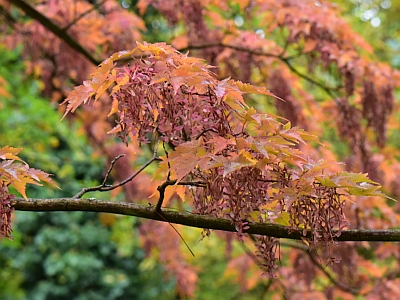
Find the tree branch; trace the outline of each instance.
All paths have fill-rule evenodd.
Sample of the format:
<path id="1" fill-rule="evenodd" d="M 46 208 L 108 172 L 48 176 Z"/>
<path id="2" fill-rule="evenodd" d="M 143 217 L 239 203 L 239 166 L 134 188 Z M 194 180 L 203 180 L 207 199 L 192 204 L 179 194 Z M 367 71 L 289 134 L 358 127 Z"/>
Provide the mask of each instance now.
<path id="1" fill-rule="evenodd" d="M 12 206 L 17 210 L 26 211 L 83 211 L 100 212 L 127 215 L 177 224 L 193 227 L 233 232 L 236 232 L 235 226 L 230 220 L 208 216 L 200 215 L 184 212 L 179 212 L 163 208 L 162 217 L 155 211 L 154 206 L 147 206 L 130 203 L 106 201 L 102 200 L 65 198 L 47 199 L 30 199 L 26 201 L 22 198 L 16 198 L 11 201 Z M 392 242 L 400 242 L 400 230 L 343 230 L 340 236 L 333 239 L 336 241 L 369 241 Z M 279 238 L 283 238 L 299 240 L 303 237 L 302 231 L 292 231 L 287 227 L 278 224 L 256 223 L 249 223 L 249 228 L 246 233 L 269 236 Z M 307 237 L 311 238 L 311 232 L 308 232 Z"/>
<path id="2" fill-rule="evenodd" d="M 160 158 L 156 157 L 156 153 L 154 153 L 153 157 L 147 162 L 138 170 L 133 174 L 124 180 L 116 184 L 108 186 L 106 185 L 106 181 L 116 161 L 120 158 L 124 156 L 118 155 L 111 163 L 111 165 L 104 179 L 102 184 L 94 187 L 82 188 L 82 189 L 78 194 L 73 197 L 76 198 L 81 198 L 85 193 L 93 191 L 101 191 L 99 192 L 109 191 L 124 185 L 130 181 L 131 181 L 138 175 L 153 162 L 161 160 Z"/>
<path id="3" fill-rule="evenodd" d="M 93 11 L 97 9 L 104 4 L 107 0 L 104 0 L 99 3 L 93 5 L 92 8 L 89 9 L 81 14 L 73 20 L 73 21 L 63 28 L 62 29 L 63 31 L 67 31 L 68 29 L 74 25 L 85 16 Z"/>
<path id="4" fill-rule="evenodd" d="M 307 254 L 311 261 L 318 269 L 322 271 L 329 280 L 332 283 L 337 287 L 342 290 L 346 292 L 350 293 L 354 295 L 359 295 L 360 293 L 359 289 L 353 288 L 347 285 L 336 279 L 335 278 L 330 272 L 319 263 L 314 255 L 306 245 L 297 243 L 298 242 L 281 242 L 281 246 L 287 246 L 293 248 L 295 248 L 301 250 Z"/>
<path id="5" fill-rule="evenodd" d="M 26 13 L 26 14 L 40 23 L 46 28 L 66 43 L 72 48 L 83 55 L 92 63 L 97 66 L 102 62 L 96 59 L 80 44 L 69 35 L 69 34 L 44 15 L 32 7 L 22 0 L 6 0 L 9 2 L 19 8 Z"/>
<path id="6" fill-rule="evenodd" d="M 160 196 L 155 209 L 159 212 L 161 211 L 162 204 L 165 196 L 165 190 L 168 186 L 172 186 L 176 184 L 176 185 L 187 186 L 206 187 L 206 184 L 202 182 L 196 181 L 198 182 L 178 182 L 177 184 L 177 180 L 167 180 L 156 189 L 159 191 Z"/>
<path id="7" fill-rule="evenodd" d="M 238 46 L 226 44 L 219 42 L 220 43 L 215 43 L 200 45 L 192 45 L 182 49 L 177 49 L 181 52 L 192 50 L 197 50 L 210 48 L 217 47 L 227 48 L 235 50 L 240 52 L 244 52 L 252 55 L 269 57 L 273 57 L 281 61 L 288 66 L 289 69 L 298 76 L 315 85 L 322 89 L 334 99 L 336 98 L 333 93 L 334 91 L 338 91 L 338 88 L 330 87 L 325 85 L 302 73 L 292 66 L 290 62 L 289 63 L 290 58 L 282 56 L 282 54 L 275 54 L 262 51 L 253 50 L 245 47 Z"/>
<path id="8" fill-rule="evenodd" d="M 288 58 L 286 58 L 280 57 L 279 59 L 285 64 L 286 64 L 291 71 L 298 76 L 313 84 L 317 86 L 326 92 L 331 98 L 336 99 L 335 94 L 334 96 L 333 91 L 338 91 L 338 88 L 329 87 L 323 84 L 304 74 L 299 71 L 290 63 Z"/>

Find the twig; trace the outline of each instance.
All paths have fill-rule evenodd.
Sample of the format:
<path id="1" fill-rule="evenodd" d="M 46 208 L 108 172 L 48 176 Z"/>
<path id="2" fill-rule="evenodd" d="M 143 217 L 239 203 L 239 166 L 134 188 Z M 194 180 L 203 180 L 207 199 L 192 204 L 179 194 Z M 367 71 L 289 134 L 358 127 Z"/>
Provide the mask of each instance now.
<path id="1" fill-rule="evenodd" d="M 107 0 L 104 0 L 98 3 L 93 5 L 93 7 L 84 12 L 73 20 L 73 21 L 61 29 L 64 31 L 67 31 L 71 26 L 75 25 L 78 21 L 91 12 L 95 10 L 104 4 Z"/>
<path id="2" fill-rule="evenodd" d="M 256 265 L 261 266 L 262 264 L 262 263 L 252 251 L 247 247 L 245 243 L 241 242 L 240 244 L 242 248 L 245 252 L 253 261 Z M 264 286 L 264 293 L 266 293 L 270 287 L 272 283 L 272 279 L 270 277 L 267 282 Z M 255 241 L 254 236 L 250 235 L 253 242 Z"/>
<path id="3" fill-rule="evenodd" d="M 155 212 L 165 221 L 168 223 L 179 236 L 180 238 L 183 242 L 192 255 L 194 258 L 195 256 L 193 252 L 187 243 L 177 229 L 162 215 L 162 212 L 158 212 L 157 209 Z"/>
<path id="4" fill-rule="evenodd" d="M 80 198 L 86 193 L 92 191 L 96 191 L 100 190 L 106 186 L 106 182 L 117 160 L 125 156 L 125 154 L 120 154 L 111 161 L 110 166 L 106 174 L 102 183 L 103 184 L 98 185 L 98 186 L 86 188 L 82 188 L 82 189 L 79 193 L 74 196 L 74 198 Z"/>
<path id="5" fill-rule="evenodd" d="M 348 286 L 337 280 L 318 262 L 308 247 L 302 244 L 290 242 L 281 242 L 281 246 L 286 246 L 294 248 L 301 250 L 306 253 L 309 257 L 312 263 L 325 274 L 326 277 L 336 286 L 340 289 L 353 295 L 359 295 L 359 290 Z"/>
<path id="6" fill-rule="evenodd" d="M 17 20 L 7 11 L 5 9 L 1 4 L 0 6 L 0 15 L 3 15 L 5 20 L 12 29 L 15 29 L 15 25 L 17 22 Z"/>
<path id="7" fill-rule="evenodd" d="M 177 184 L 177 180 L 168 180 L 164 182 L 164 183 L 157 187 L 157 189 L 159 192 L 160 196 L 156 206 L 155 209 L 157 212 L 161 212 L 161 208 L 165 195 L 165 189 L 169 186 L 175 185 L 190 186 L 202 187 L 206 187 L 206 184 L 203 182 L 198 181 L 194 182 L 178 182 Z"/>
<path id="8" fill-rule="evenodd" d="M 111 165 L 102 184 L 94 187 L 84 188 L 76 195 L 75 194 L 74 198 L 81 198 L 85 193 L 93 191 L 101 191 L 99 192 L 109 191 L 121 186 L 132 180 L 153 162 L 157 160 L 161 160 L 161 159 L 154 155 L 153 156 L 150 160 L 145 163 L 142 167 L 133 174 L 124 180 L 116 184 L 109 186 L 105 186 L 105 182 L 111 170 L 117 159 L 121 158 L 122 156 L 120 155 L 114 159 L 111 163 Z"/>
<path id="9" fill-rule="evenodd" d="M 292 65 L 289 61 L 289 59 L 281 57 L 280 60 L 287 65 L 290 70 L 298 76 L 302 78 L 319 87 L 325 91 L 331 98 L 336 99 L 335 94 L 334 96 L 333 91 L 337 91 L 339 89 L 326 86 L 325 85 L 321 83 L 302 73 L 292 66 Z"/>
<path id="10" fill-rule="evenodd" d="M 278 58 L 281 56 L 278 54 L 269 53 L 261 51 L 253 50 L 252 50 L 248 48 L 232 45 L 221 43 L 209 43 L 211 44 L 196 45 L 192 45 L 182 49 L 178 49 L 178 51 L 182 52 L 190 50 L 197 50 L 216 47 L 229 48 L 237 51 L 244 52 L 248 53 L 249 54 L 260 56 L 273 57 Z"/>
<path id="11" fill-rule="evenodd" d="M 125 154 L 120 154 L 111 161 L 110 166 L 108 170 L 102 183 L 102 186 L 105 186 L 106 182 L 106 181 L 108 178 L 117 160 L 123 157 L 125 157 Z"/>
<path id="12" fill-rule="evenodd" d="M 161 185 L 157 187 L 157 189 L 159 192 L 159 198 L 155 208 L 155 210 L 158 214 L 159 213 L 161 212 L 161 208 L 165 195 L 165 190 L 168 185 L 169 187 L 168 180 Z"/>
<path id="13" fill-rule="evenodd" d="M 166 155 L 167 160 L 168 168 L 170 170 L 171 168 L 169 160 L 169 155 L 167 150 L 166 149 L 164 141 L 163 143 L 163 148 Z M 170 171 L 169 171 L 168 171 L 167 179 L 169 182 L 170 178 Z"/>
<path id="14" fill-rule="evenodd" d="M 178 50 L 181 52 L 189 50 L 196 50 L 216 47 L 229 48 L 237 51 L 244 52 L 254 55 L 261 56 L 269 57 L 273 57 L 280 60 L 288 66 L 290 70 L 298 76 L 304 79 L 317 86 L 325 91 L 334 99 L 337 99 L 333 93 L 334 91 L 338 91 L 338 88 L 328 87 L 323 84 L 300 72 L 295 68 L 291 65 L 289 61 L 292 57 L 286 57 L 282 56 L 282 53 L 278 54 L 275 54 L 262 51 L 252 50 L 248 48 L 232 45 L 221 43 L 209 43 L 211 44 L 198 45 L 194 46 L 189 46 L 185 48 Z"/>

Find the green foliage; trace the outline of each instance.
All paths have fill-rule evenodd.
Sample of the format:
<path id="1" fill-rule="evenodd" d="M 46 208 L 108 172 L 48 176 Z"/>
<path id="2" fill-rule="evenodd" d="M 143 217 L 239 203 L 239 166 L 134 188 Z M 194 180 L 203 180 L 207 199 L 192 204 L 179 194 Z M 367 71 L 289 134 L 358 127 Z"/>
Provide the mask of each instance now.
<path id="1" fill-rule="evenodd" d="M 0 299 L 153 299 L 161 293 L 168 299 L 172 297 L 174 285 L 173 279 L 167 282 L 163 281 L 163 271 L 159 264 L 155 264 L 151 269 L 141 272 L 144 257 L 144 253 L 138 246 L 137 237 L 133 235 L 132 221 L 125 227 L 125 237 L 118 229 L 126 223 L 126 218 L 119 218 L 112 227 L 107 227 L 102 224 L 97 214 L 80 212 L 72 213 L 33 213 L 17 212 L 15 216 L 14 241 L 2 239 L 0 243 Z M 79 124 L 70 125 L 66 122 L 60 122 L 61 116 L 54 107 L 50 106 L 47 100 L 40 97 L 40 83 L 25 74 L 19 51 L 11 52 L 0 48 L 0 75 L 8 81 L 6 88 L 12 96 L 1 100 L 0 120 L 0 139 L 3 145 L 9 144 L 25 147 L 20 156 L 34 167 L 39 167 L 55 174 L 54 178 L 63 190 L 37 188 L 28 186 L 28 196 L 33 197 L 58 197 L 69 196 L 83 187 L 98 184 L 102 177 L 103 168 L 102 160 L 94 158 L 92 149 L 84 137 L 76 134 Z M 129 245 L 124 238 L 132 239 Z M 126 232 L 132 232 L 128 237 Z"/>
<path id="2" fill-rule="evenodd" d="M 0 247 L 0 260 L 8 262 L 9 268 L 1 273 L 2 279 L 10 274 L 18 274 L 16 282 L 21 281 L 18 291 L 20 296 L 24 290 L 24 299 L 153 299 L 156 295 L 164 294 L 166 300 L 172 296 L 174 281 L 164 282 L 161 266 L 156 264 L 153 269 L 147 269 L 146 273 L 140 273 L 140 265 L 145 257 L 142 250 L 136 247 L 132 251 L 131 256 L 121 255 L 118 244 L 111 239 L 112 231 L 108 228 L 101 225 L 97 214 L 80 212 L 40 213 L 36 214 L 21 212 L 17 214 L 15 227 L 18 232 L 14 242 L 4 242 Z M 11 297 L 16 292 L 9 290 L 1 291 L 1 298 Z"/>
<path id="3" fill-rule="evenodd" d="M 12 92 L 10 97 L 2 99 L 2 108 L 0 112 L 0 119 L 5 121 L 0 122 L 0 135 L 2 145 L 12 145 L 16 147 L 22 147 L 26 149 L 20 153 L 21 158 L 28 162 L 31 167 L 43 169 L 50 173 L 55 174 L 54 181 L 62 183 L 63 190 L 58 196 L 69 196 L 72 191 L 78 191 L 84 184 L 90 185 L 102 179 L 102 159 L 94 157 L 85 137 L 76 133 L 80 125 L 76 123 L 72 124 L 65 122 L 60 122 L 61 116 L 55 109 L 58 105 L 50 106 L 48 100 L 40 97 L 40 82 L 26 75 L 24 70 L 23 63 L 19 59 L 20 51 L 11 52 L 0 48 L 0 75 L 8 81 L 6 89 Z M 33 187 L 28 187 L 30 197 L 42 197 L 44 192 L 49 198 L 54 196 L 55 190 L 50 189 L 46 190 Z"/>

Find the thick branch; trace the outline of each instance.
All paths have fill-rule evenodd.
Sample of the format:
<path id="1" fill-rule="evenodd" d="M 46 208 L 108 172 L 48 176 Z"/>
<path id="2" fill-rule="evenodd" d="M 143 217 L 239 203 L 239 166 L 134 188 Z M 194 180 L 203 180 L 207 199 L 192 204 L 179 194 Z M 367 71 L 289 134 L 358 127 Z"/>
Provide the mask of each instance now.
<path id="1" fill-rule="evenodd" d="M 26 13 L 26 14 L 40 23 L 45 27 L 75 50 L 83 55 L 91 62 L 95 65 L 100 64 L 100 61 L 96 60 L 84 47 L 75 40 L 64 30 L 57 25 L 44 15 L 32 7 L 22 0 L 7 0 L 11 3 L 19 8 Z"/>
<path id="2" fill-rule="evenodd" d="M 110 213 L 134 216 L 193 227 L 225 231 L 236 232 L 235 227 L 230 220 L 208 216 L 199 215 L 185 212 L 180 212 L 164 209 L 161 214 L 155 210 L 155 206 L 147 206 L 130 203 L 103 201 L 104 200 L 82 199 L 63 198 L 51 199 L 30 199 L 26 201 L 22 198 L 17 198 L 11 201 L 12 206 L 17 210 L 26 211 L 86 211 Z M 343 230 L 340 237 L 335 238 L 336 241 L 369 241 L 396 242 L 400 242 L 400 230 Z M 250 223 L 247 233 L 281 238 L 294 239 L 298 240 L 303 237 L 301 232 L 290 232 L 289 228 L 276 224 Z"/>

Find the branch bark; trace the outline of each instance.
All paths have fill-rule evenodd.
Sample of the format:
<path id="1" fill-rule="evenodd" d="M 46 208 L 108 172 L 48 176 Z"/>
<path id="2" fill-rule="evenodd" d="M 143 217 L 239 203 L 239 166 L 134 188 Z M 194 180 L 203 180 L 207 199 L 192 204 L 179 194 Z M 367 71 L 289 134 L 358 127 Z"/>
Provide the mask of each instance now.
<path id="1" fill-rule="evenodd" d="M 12 206 L 17 210 L 24 211 L 34 211 L 38 212 L 49 211 L 83 211 L 100 212 L 127 215 L 188 226 L 194 227 L 233 232 L 237 230 L 230 220 L 219 218 L 165 209 L 161 212 L 157 212 L 154 205 L 141 205 L 130 203 L 105 201 L 96 199 L 80 199 L 66 198 L 44 199 L 30 199 L 26 201 L 22 198 L 16 198 L 11 201 Z M 340 236 L 334 239 L 339 242 L 346 241 L 364 241 L 387 242 L 400 242 L 400 229 L 384 230 L 359 230 L 343 230 Z M 250 223 L 249 228 L 246 232 L 252 234 L 262 235 L 280 238 L 299 240 L 303 237 L 302 232 L 298 231 L 292 231 L 287 227 L 277 224 L 255 223 Z"/>
<path id="2" fill-rule="evenodd" d="M 46 28 L 66 43 L 75 50 L 83 55 L 91 62 L 96 66 L 102 62 L 96 59 L 80 44 L 69 35 L 66 30 L 61 28 L 44 15 L 38 11 L 22 0 L 9 0 L 7 1 L 19 8 L 23 11 L 29 16 L 40 23 Z"/>

